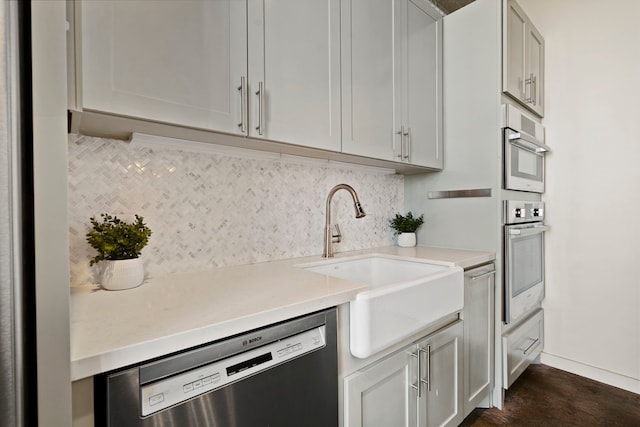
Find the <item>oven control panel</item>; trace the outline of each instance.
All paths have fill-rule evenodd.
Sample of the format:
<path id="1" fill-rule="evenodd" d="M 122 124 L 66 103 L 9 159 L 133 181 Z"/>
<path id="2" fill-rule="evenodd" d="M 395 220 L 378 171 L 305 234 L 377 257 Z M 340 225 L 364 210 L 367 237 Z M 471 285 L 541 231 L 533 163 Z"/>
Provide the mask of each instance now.
<path id="1" fill-rule="evenodd" d="M 140 387 L 141 415 L 144 417 L 194 397 L 216 389 L 289 360 L 324 347 L 326 343 L 325 326 L 321 326 L 292 336 L 201 367 L 149 384 Z"/>
<path id="2" fill-rule="evenodd" d="M 508 200 L 504 202 L 504 224 L 514 224 L 532 222 L 541 222 L 544 218 L 544 202 L 534 201 L 536 202 Z"/>

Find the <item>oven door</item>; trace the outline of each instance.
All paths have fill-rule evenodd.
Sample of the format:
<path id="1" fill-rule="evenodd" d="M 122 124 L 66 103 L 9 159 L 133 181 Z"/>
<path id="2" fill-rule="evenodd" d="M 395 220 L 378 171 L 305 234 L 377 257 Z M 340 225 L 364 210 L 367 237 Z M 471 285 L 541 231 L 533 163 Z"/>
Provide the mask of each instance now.
<path id="1" fill-rule="evenodd" d="M 544 296 L 544 232 L 550 228 L 540 223 L 527 223 L 529 224 L 505 225 L 505 260 L 504 264 L 505 272 L 504 278 L 505 292 L 504 323 L 510 323 L 516 321 L 540 303 Z"/>
<path id="2" fill-rule="evenodd" d="M 523 132 L 517 132 L 509 128 L 504 128 L 504 185 L 505 189 L 525 191 L 540 193 L 544 193 L 544 154 L 549 151 L 549 147 L 534 138 Z"/>

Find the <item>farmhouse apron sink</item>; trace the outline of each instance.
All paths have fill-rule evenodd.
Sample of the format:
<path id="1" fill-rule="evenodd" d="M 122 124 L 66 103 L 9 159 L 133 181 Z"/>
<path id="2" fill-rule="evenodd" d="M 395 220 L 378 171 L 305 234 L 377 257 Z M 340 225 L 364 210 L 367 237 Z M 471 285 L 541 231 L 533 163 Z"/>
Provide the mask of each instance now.
<path id="1" fill-rule="evenodd" d="M 463 270 L 459 267 L 439 264 L 432 261 L 374 254 L 370 255 L 330 260 L 298 266 L 310 271 L 368 285 L 366 290 L 359 292 L 354 300 L 350 302 L 350 350 L 352 355 L 358 358 L 365 358 L 407 338 L 440 319 L 462 309 L 463 305 Z"/>

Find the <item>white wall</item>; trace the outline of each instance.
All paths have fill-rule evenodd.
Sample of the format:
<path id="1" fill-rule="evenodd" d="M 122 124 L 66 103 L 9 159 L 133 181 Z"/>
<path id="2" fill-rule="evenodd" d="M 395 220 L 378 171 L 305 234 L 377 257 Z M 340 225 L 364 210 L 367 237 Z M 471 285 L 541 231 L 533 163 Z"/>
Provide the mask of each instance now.
<path id="1" fill-rule="evenodd" d="M 605 2 L 594 0 L 517 0 L 546 39 L 546 123 L 548 143 L 554 151 L 548 156 L 547 191 L 543 198 L 547 204 L 548 222 L 553 229 L 547 234 L 547 291 L 544 305 L 546 318 L 544 362 L 640 393 L 640 222 L 636 219 L 640 208 L 640 91 L 637 80 L 640 75 L 640 28 L 638 22 L 640 3 L 636 0 Z"/>

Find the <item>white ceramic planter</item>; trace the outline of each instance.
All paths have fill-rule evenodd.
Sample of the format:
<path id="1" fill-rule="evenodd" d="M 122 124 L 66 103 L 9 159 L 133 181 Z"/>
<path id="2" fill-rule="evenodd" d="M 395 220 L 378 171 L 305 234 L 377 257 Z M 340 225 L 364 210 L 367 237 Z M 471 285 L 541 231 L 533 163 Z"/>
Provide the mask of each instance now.
<path id="1" fill-rule="evenodd" d="M 134 288 L 142 284 L 144 277 L 144 273 L 143 264 L 141 258 L 123 260 L 115 260 L 101 261 L 105 264 L 102 273 L 102 277 L 101 286 L 107 290 L 122 290 Z"/>
<path id="2" fill-rule="evenodd" d="M 403 247 L 412 247 L 416 246 L 417 241 L 416 238 L 416 233 L 402 233 L 397 235 L 397 240 L 398 246 Z"/>

